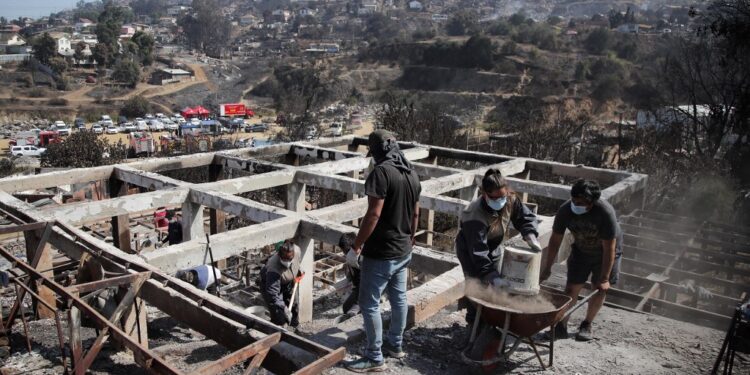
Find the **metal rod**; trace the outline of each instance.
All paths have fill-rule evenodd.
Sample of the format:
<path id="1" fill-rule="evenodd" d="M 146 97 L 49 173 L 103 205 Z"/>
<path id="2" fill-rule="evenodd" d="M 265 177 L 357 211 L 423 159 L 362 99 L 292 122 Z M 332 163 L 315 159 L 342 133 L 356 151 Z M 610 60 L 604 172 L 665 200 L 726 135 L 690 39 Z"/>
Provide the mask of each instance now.
<path id="1" fill-rule="evenodd" d="M 600 291 L 599 289 L 598 289 L 583 298 L 575 305 L 571 308 L 567 310 L 561 319 L 561 321 L 565 321 L 573 312 L 582 306 L 587 302 L 594 296 L 601 292 Z"/>
<path id="2" fill-rule="evenodd" d="M 510 312 L 506 311 L 505 314 L 505 318 L 504 322 L 503 327 L 500 344 L 500 354 L 503 355 L 505 351 L 505 348 L 507 336 L 510 324 L 511 315 Z"/>
<path id="3" fill-rule="evenodd" d="M 66 356 L 65 354 L 64 341 L 61 324 L 59 316 L 58 311 L 54 311 L 56 328 L 58 336 L 58 341 L 60 346 L 62 363 L 63 368 L 66 375 L 68 372 Z"/>
<path id="4" fill-rule="evenodd" d="M 31 353 L 32 350 L 29 335 L 29 330 L 28 328 L 26 319 L 24 314 L 23 311 L 22 301 L 20 299 L 21 296 L 18 289 L 18 285 L 19 284 L 15 283 L 15 289 L 17 298 L 17 302 L 20 310 L 21 319 L 23 324 L 24 333 L 26 340 L 28 352 Z"/>
<path id="5" fill-rule="evenodd" d="M 221 297 L 220 290 L 220 282 L 218 278 L 217 279 L 216 269 L 214 265 L 214 259 L 211 247 L 210 246 L 210 237 L 209 233 L 206 233 L 206 238 L 207 242 L 206 244 L 208 253 L 209 253 L 211 264 L 211 270 L 213 274 L 214 278 L 214 284 L 217 297 Z"/>
<path id="6" fill-rule="evenodd" d="M 477 305 L 474 322 L 469 342 L 471 344 L 473 344 L 476 338 L 477 330 L 478 330 L 478 326 L 480 323 L 480 318 L 481 314 L 482 306 L 481 304 L 477 304 Z"/>

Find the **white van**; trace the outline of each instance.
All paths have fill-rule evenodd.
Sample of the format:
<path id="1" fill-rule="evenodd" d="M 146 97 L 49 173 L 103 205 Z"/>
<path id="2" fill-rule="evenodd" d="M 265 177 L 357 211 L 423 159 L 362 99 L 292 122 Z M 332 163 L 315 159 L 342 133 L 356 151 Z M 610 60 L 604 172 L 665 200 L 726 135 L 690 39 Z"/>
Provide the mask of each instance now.
<path id="1" fill-rule="evenodd" d="M 30 145 L 26 145 L 22 146 L 13 146 L 11 149 L 11 155 L 15 156 L 19 156 L 40 157 L 46 150 L 46 148 L 41 148 L 36 146 Z"/>

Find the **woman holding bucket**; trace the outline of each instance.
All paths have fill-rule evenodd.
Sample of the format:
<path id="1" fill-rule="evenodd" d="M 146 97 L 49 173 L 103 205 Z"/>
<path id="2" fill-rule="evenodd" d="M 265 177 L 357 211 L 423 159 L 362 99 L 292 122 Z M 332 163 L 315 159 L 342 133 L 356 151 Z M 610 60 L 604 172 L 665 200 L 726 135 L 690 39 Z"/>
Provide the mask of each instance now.
<path id="1" fill-rule="evenodd" d="M 508 185 L 506 180 L 498 169 L 490 168 L 484 175 L 481 185 L 481 194 L 471 202 L 463 212 L 460 221 L 460 230 L 456 238 L 455 249 L 465 277 L 479 279 L 485 284 L 496 286 L 503 286 L 507 285 L 505 281 L 501 279 L 498 270 L 498 262 L 502 262 L 503 250 L 502 243 L 508 235 L 510 224 L 519 231 L 531 248 L 535 251 L 541 252 L 541 247 L 537 239 L 538 234 L 536 215 L 528 209 Z M 467 307 L 466 321 L 471 324 L 475 315 L 475 308 L 469 303 L 464 303 Z"/>

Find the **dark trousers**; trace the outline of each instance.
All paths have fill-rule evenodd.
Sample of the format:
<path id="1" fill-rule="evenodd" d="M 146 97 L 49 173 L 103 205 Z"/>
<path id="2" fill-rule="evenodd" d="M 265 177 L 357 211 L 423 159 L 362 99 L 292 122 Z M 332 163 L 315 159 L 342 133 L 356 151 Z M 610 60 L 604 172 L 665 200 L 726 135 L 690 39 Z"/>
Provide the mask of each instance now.
<path id="1" fill-rule="evenodd" d="M 273 303 L 273 299 L 269 294 L 262 290 L 262 296 L 268 308 L 272 323 L 281 326 L 288 324 L 293 327 L 297 327 L 299 325 L 298 310 L 298 304 L 295 303 L 291 310 L 292 314 L 291 322 L 287 322 L 286 309 L 274 304 Z M 291 300 L 292 288 L 283 288 L 282 297 L 285 306 L 289 306 L 290 300 Z"/>

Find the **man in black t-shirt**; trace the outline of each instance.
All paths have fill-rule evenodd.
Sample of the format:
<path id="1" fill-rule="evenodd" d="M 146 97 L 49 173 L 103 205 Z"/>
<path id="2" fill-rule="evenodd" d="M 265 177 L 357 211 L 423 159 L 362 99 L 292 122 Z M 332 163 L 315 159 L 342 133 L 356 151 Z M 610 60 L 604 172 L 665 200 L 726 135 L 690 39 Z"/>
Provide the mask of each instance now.
<path id="1" fill-rule="evenodd" d="M 607 290 L 618 281 L 623 238 L 622 232 L 617 220 L 614 208 L 606 201 L 599 199 L 601 194 L 599 185 L 595 181 L 577 180 L 571 188 L 571 200 L 566 201 L 558 210 L 553 223 L 553 232 L 549 242 L 547 260 L 542 270 L 541 279 L 546 280 L 550 275 L 552 266 L 556 257 L 566 229 L 570 231 L 574 239 L 571 253 L 567 261 L 567 271 L 566 294 L 576 301 L 581 290 L 591 274 L 591 285 L 599 291 L 589 302 L 586 317 L 579 329 L 575 339 L 582 341 L 592 340 L 592 322 L 604 302 Z M 555 326 L 555 338 L 567 338 L 567 319 Z"/>
<path id="2" fill-rule="evenodd" d="M 400 150 L 395 138 L 388 131 L 378 130 L 370 134 L 368 142 L 375 166 L 365 182 L 365 192 L 368 197 L 368 209 L 362 221 L 349 258 L 354 259 L 361 253 L 362 259 L 359 292 L 359 302 L 367 338 L 362 358 L 345 364 L 347 368 L 356 372 L 381 371 L 385 369 L 383 351 L 395 358 L 403 358 L 402 341 L 408 308 L 406 301 L 406 290 L 407 268 L 411 259 L 411 251 L 417 225 L 419 208 L 418 202 L 421 189 L 418 175 Z M 392 315 L 388 334 L 384 343 L 379 303 L 383 291 L 388 293 Z"/>

